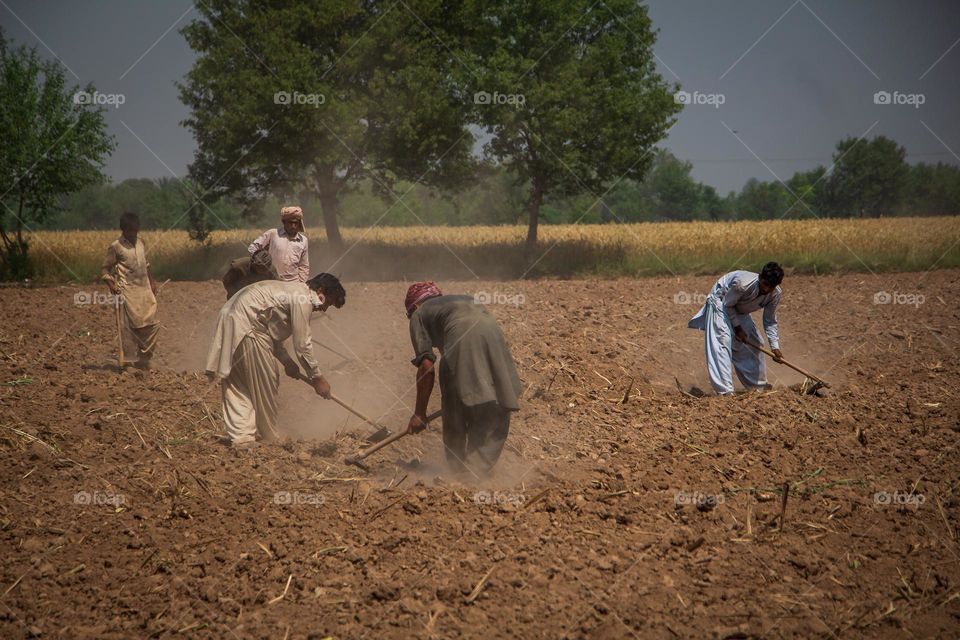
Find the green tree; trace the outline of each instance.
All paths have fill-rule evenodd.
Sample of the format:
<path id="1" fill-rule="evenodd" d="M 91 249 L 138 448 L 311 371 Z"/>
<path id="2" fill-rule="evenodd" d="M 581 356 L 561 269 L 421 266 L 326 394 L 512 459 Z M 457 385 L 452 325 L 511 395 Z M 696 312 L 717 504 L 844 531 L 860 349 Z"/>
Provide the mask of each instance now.
<path id="1" fill-rule="evenodd" d="M 652 211 L 658 218 L 672 220 L 690 220 L 694 218 L 700 201 L 701 187 L 691 176 L 692 164 L 678 159 L 671 152 L 663 150 L 658 153 L 646 181 L 652 201 Z"/>
<path id="2" fill-rule="evenodd" d="M 202 239 L 203 227 L 209 232 L 215 222 L 231 228 L 239 226 L 242 208 L 226 198 L 192 207 L 196 202 L 195 194 L 200 187 L 184 179 L 163 177 L 157 179 L 129 179 L 116 184 L 94 184 L 60 198 L 59 207 L 64 211 L 61 215 L 44 221 L 41 228 L 76 229 L 115 229 L 121 212 L 129 210 L 136 211 L 140 216 L 144 229 L 184 228 Z"/>
<path id="3" fill-rule="evenodd" d="M 960 215 L 960 168 L 939 162 L 935 165 L 920 163 L 909 168 L 901 211 L 902 215 Z"/>
<path id="4" fill-rule="evenodd" d="M 447 222 L 451 224 L 467 225 L 472 224 L 517 224 L 521 222 L 528 190 L 526 185 L 504 167 L 488 163 L 480 163 L 477 183 L 465 191 L 450 197 L 451 210 Z"/>
<path id="5" fill-rule="evenodd" d="M 646 8 L 633 0 L 612 0 L 597 4 L 588 0 L 558 0 L 544 3 L 525 0 L 472 0 L 465 3 L 461 18 L 465 33 L 460 74 L 475 105 L 475 119 L 491 136 L 484 149 L 530 187 L 526 205 L 529 223 L 526 243 L 528 254 L 536 247 L 540 208 L 548 196 L 561 197 L 590 191 L 599 195 L 608 181 L 624 178 L 641 179 L 652 160 L 647 151 L 663 138 L 680 106 L 673 100 L 673 91 L 656 71 L 653 50 L 655 34 Z"/>
<path id="6" fill-rule="evenodd" d="M 99 229 L 116 226 L 117 216 L 110 216 L 112 186 L 108 184 L 94 184 L 62 197 L 60 205 L 63 211 L 62 215 L 44 221 L 40 228 L 71 229 Z"/>
<path id="7" fill-rule="evenodd" d="M 879 217 L 884 214 L 892 215 L 900 202 L 907 184 L 908 166 L 905 161 L 906 150 L 890 138 L 879 136 L 870 142 L 850 137 L 838 143 L 834 157 L 835 164 L 829 182 L 827 192 L 829 209 L 834 213 Z"/>
<path id="8" fill-rule="evenodd" d="M 780 183 L 762 182 L 752 177 L 744 186 L 737 198 L 736 207 L 736 219 L 760 220 L 780 218 L 789 210 L 794 199 Z"/>
<path id="9" fill-rule="evenodd" d="M 794 202 L 789 207 L 789 212 L 781 215 L 792 218 L 800 218 L 824 215 L 824 190 L 826 185 L 824 181 L 826 170 L 822 165 L 812 170 L 805 172 L 797 172 L 786 182 Z"/>
<path id="10" fill-rule="evenodd" d="M 624 179 L 615 184 L 604 197 L 604 206 L 600 212 L 601 222 L 610 223 L 619 221 L 628 222 L 648 221 L 653 219 L 651 199 L 647 182 L 642 183 L 631 179 Z M 649 180 L 649 172 L 646 179 Z"/>
<path id="11" fill-rule="evenodd" d="M 181 99 L 192 111 L 185 124 L 192 128 L 199 146 L 190 173 L 205 189 L 206 198 L 233 195 L 253 212 L 270 192 L 285 198 L 314 194 L 321 205 L 328 242 L 342 248 L 338 219 L 342 198 L 371 178 L 380 196 L 396 199 L 391 187 L 401 178 L 449 188 L 465 183 L 472 175 L 472 136 L 466 126 L 471 106 L 459 96 L 449 68 L 454 62 L 438 41 L 456 41 L 446 30 L 452 22 L 445 7 L 429 0 L 410 0 L 401 6 L 372 1 L 356 2 L 341 0 L 319 3 L 306 0 L 211 0 L 197 6 L 201 16 L 181 31 L 198 56 L 181 87 Z"/>
<path id="12" fill-rule="evenodd" d="M 19 279 L 31 276 L 27 242 L 22 231 L 40 223 L 58 211 L 58 204 L 63 195 L 104 180 L 102 169 L 106 158 L 116 145 L 106 131 L 102 106 L 94 106 L 77 95 L 93 95 L 96 89 L 90 84 L 82 91 L 67 86 L 63 67 L 59 62 L 42 60 L 35 49 L 11 48 L 0 31 L 0 141 L 0 227 L 0 279 Z"/>
<path id="13" fill-rule="evenodd" d="M 713 186 L 699 184 L 700 189 L 699 206 L 706 217 L 711 220 L 716 221 L 729 217 L 730 212 L 727 200 L 721 198 Z"/>

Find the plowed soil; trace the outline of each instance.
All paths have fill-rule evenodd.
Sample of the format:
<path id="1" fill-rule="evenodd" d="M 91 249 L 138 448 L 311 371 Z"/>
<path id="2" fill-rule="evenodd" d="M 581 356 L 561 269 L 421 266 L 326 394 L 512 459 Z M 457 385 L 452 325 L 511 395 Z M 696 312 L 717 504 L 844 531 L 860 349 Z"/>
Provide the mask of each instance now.
<path id="1" fill-rule="evenodd" d="M 714 277 L 598 281 L 440 282 L 445 291 L 485 295 L 509 339 L 526 390 L 495 478 L 452 477 L 445 468 L 438 425 L 369 457 L 370 473 L 342 463 L 344 456 L 359 450 L 365 430 L 357 419 L 292 379 L 280 382 L 286 442 L 240 451 L 222 445 L 218 389 L 202 373 L 210 331 L 224 294 L 217 283 L 170 282 L 160 294 L 162 334 L 153 371 L 117 371 L 113 307 L 74 302 L 90 286 L 0 291 L 0 637 L 396 638 L 661 638 L 960 637 L 960 389 L 960 272 L 787 278 L 780 320 L 784 356 L 832 383 L 824 397 L 799 394 L 800 375 L 770 362 L 773 391 L 722 398 L 707 393 L 702 333 L 685 328 Z M 401 283 L 348 283 L 347 307 L 314 320 L 314 338 L 351 358 L 316 349 L 335 393 L 398 431 L 406 425 L 415 393 Z M 789 488 L 782 522 L 784 484 Z"/>

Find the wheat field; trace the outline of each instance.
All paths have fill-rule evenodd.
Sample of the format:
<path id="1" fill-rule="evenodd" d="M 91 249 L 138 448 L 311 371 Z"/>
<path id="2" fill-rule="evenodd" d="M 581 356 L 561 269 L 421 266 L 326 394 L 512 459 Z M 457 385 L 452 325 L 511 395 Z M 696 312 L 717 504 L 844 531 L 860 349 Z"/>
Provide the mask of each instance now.
<path id="1" fill-rule="evenodd" d="M 531 258 L 524 255 L 525 226 L 453 227 L 379 227 L 342 229 L 347 253 L 340 257 L 327 246 L 322 227 L 308 228 L 312 271 L 328 270 L 353 280 L 388 280 L 427 277 L 499 279 L 552 276 L 633 276 L 691 273 L 718 273 L 737 268 L 757 268 L 774 259 L 795 272 L 877 271 L 919 271 L 960 266 L 960 217 L 710 222 L 647 223 L 616 225 L 541 225 L 540 244 Z M 145 230 L 140 233 L 146 243 L 152 270 L 156 278 L 205 279 L 220 277 L 228 260 L 245 255 L 245 246 L 260 234 L 260 229 L 215 230 L 207 247 L 192 241 L 184 230 Z M 120 233 L 116 231 L 42 231 L 28 235 L 37 280 L 44 282 L 89 281 L 97 277 L 105 249 Z"/>

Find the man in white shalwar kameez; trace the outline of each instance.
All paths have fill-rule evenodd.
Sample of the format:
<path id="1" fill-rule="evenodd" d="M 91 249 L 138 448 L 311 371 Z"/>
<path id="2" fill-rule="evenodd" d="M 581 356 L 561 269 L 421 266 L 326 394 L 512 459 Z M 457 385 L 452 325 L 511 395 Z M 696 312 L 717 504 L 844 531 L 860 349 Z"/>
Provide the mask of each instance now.
<path id="1" fill-rule="evenodd" d="M 298 206 L 288 206 L 281 210 L 281 227 L 268 230 L 247 247 L 251 256 L 261 250 L 268 250 L 272 265 L 279 280 L 306 282 L 310 272 L 308 240 L 304 230 L 302 209 Z"/>
<path id="2" fill-rule="evenodd" d="M 330 398 L 330 386 L 320 371 L 312 350 L 312 336 L 309 321 L 313 311 L 326 311 L 331 305 L 341 309 L 345 301 L 345 291 L 337 278 L 322 272 L 305 283 L 268 280 L 251 284 L 240 291 L 222 307 L 206 365 L 207 373 L 220 379 L 222 392 L 222 410 L 230 443 L 236 446 L 249 446 L 258 439 L 269 440 L 278 439 L 277 425 L 279 377 L 277 359 L 283 364 L 286 374 L 293 378 L 301 377 L 300 364 L 317 394 L 325 398 Z M 282 344 L 290 337 L 299 364 L 290 357 Z"/>
<path id="3" fill-rule="evenodd" d="M 776 262 L 770 262 L 765 265 L 760 274 L 741 270 L 728 273 L 720 278 L 708 296 L 704 305 L 689 323 L 687 327 L 705 331 L 705 349 L 708 372 L 712 387 L 720 396 L 734 393 L 733 371 L 747 389 L 762 389 L 768 387 L 764 355 L 744 342 L 748 340 L 761 345 L 763 341 L 750 313 L 763 309 L 763 327 L 771 349 L 777 360 L 781 359 L 777 321 L 777 308 L 781 300 L 782 292 L 780 285 L 783 279 L 783 270 Z"/>

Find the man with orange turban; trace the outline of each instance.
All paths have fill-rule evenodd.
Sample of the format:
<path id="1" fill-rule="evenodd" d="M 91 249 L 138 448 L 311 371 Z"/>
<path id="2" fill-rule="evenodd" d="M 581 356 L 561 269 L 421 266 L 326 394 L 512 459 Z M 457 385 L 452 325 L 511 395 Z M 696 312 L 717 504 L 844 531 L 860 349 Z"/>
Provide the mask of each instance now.
<path id="1" fill-rule="evenodd" d="M 286 206 L 281 211 L 281 227 L 268 230 L 264 233 L 247 248 L 251 255 L 264 248 L 269 252 L 272 265 L 280 281 L 306 282 L 309 277 L 310 270 L 309 266 L 308 243 L 304 230 L 302 209 L 298 206 Z"/>

